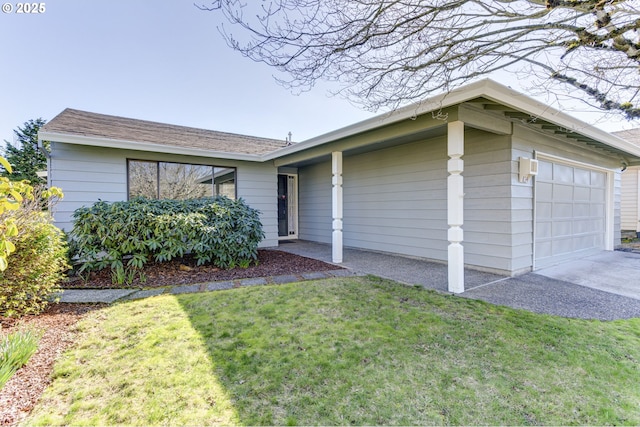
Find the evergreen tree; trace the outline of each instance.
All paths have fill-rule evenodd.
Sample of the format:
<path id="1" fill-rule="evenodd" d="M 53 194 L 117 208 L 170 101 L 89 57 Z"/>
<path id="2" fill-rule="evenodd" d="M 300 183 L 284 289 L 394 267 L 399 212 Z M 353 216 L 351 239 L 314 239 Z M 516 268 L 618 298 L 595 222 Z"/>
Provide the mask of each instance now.
<path id="1" fill-rule="evenodd" d="M 14 181 L 24 180 L 28 180 L 33 184 L 41 184 L 46 183 L 44 179 L 37 176 L 36 172 L 41 171 L 46 171 L 47 167 L 47 160 L 45 156 L 38 147 L 38 130 L 47 122 L 41 118 L 32 119 L 24 123 L 23 127 L 19 127 L 13 131 L 18 139 L 15 145 L 5 140 L 5 156 L 13 168 L 13 173 L 9 174 L 6 170 L 2 170 L 2 176 L 5 176 Z M 49 150 L 49 144 L 44 142 L 45 149 Z"/>

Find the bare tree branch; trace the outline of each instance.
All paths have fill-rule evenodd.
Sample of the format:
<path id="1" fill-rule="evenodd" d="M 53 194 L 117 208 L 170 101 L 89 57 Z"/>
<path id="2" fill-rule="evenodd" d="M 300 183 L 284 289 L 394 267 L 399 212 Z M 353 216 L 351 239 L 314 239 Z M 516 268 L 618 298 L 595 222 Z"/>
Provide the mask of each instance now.
<path id="1" fill-rule="evenodd" d="M 602 109 L 620 113 L 629 118 L 638 118 L 640 83 L 640 0 L 268 0 L 261 2 L 234 0 L 216 0 L 211 3 L 198 5 L 200 9 L 223 14 L 229 25 L 219 28 L 229 46 L 255 61 L 263 62 L 285 73 L 289 78 L 279 82 L 294 90 L 310 90 L 318 80 L 340 82 L 340 92 L 353 101 L 373 110 L 418 100 L 436 91 L 445 91 L 500 69 L 518 71 L 518 67 L 528 67 L 536 76 L 561 85 L 565 94 L 580 92 Z"/>

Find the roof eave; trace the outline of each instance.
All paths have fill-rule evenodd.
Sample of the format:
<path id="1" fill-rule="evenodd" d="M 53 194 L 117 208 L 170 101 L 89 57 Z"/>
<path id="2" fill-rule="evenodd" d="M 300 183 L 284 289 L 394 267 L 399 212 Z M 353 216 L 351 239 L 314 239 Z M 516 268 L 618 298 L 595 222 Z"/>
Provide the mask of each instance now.
<path id="1" fill-rule="evenodd" d="M 495 82 L 491 80 L 485 80 L 486 91 L 483 96 L 506 106 L 514 108 L 534 117 L 542 119 L 564 128 L 615 148 L 637 157 L 640 157 L 640 147 L 628 141 L 580 120 L 568 114 L 547 105 L 519 92 Z"/>
<path id="2" fill-rule="evenodd" d="M 240 153 L 233 153 L 186 147 L 170 146 L 152 143 L 121 140 L 89 136 L 73 135 L 72 134 L 44 131 L 38 133 L 38 141 L 53 141 L 63 143 L 100 147 L 152 152 L 181 155 L 189 155 L 203 157 L 257 162 L 261 162 L 264 155 Z"/>
<path id="3" fill-rule="evenodd" d="M 293 145 L 282 148 L 262 156 L 266 160 L 271 160 L 364 132 L 401 121 L 413 118 L 422 114 L 449 107 L 478 98 L 483 97 L 562 127 L 627 153 L 633 156 L 640 157 L 640 147 L 621 138 L 610 134 L 545 104 L 490 79 L 484 79 L 405 107 L 400 108 L 390 113 L 386 113 Z"/>

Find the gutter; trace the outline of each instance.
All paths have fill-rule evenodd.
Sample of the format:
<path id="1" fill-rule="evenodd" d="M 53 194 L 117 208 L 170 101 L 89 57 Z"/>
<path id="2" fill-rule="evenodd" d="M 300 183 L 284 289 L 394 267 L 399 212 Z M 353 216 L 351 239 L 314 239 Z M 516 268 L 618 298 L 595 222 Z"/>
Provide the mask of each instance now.
<path id="1" fill-rule="evenodd" d="M 45 148 L 43 143 L 44 139 L 41 138 L 39 132 L 38 137 L 38 141 L 37 146 L 39 151 L 48 159 L 52 158 L 51 157 L 50 152 L 47 150 Z"/>

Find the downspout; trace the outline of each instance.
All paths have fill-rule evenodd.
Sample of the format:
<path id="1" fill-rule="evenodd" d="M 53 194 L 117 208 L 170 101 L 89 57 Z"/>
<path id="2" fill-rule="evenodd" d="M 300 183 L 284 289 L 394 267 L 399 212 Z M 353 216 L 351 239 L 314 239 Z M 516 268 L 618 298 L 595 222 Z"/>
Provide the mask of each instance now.
<path id="1" fill-rule="evenodd" d="M 42 139 L 38 138 L 38 142 L 37 146 L 40 152 L 44 155 L 47 160 L 47 186 L 50 187 L 52 182 L 51 177 L 51 155 L 50 153 L 44 146 Z"/>

